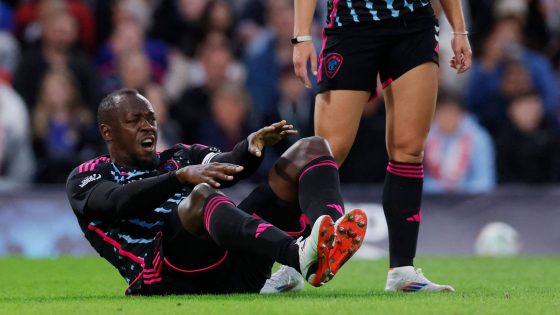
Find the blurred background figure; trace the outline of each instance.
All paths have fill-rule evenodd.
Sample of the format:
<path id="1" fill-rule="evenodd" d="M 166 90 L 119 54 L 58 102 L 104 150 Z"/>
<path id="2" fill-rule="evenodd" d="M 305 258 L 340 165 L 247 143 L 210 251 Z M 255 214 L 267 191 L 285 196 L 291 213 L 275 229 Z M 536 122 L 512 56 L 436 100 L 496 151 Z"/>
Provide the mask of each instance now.
<path id="1" fill-rule="evenodd" d="M 529 91 L 518 95 L 511 101 L 507 108 L 508 122 L 504 124 L 499 133 L 496 141 L 497 145 L 497 160 L 499 181 L 503 183 L 510 182 L 540 183 L 557 182 L 560 178 L 560 135 L 558 125 L 555 119 L 546 113 L 542 98 L 536 91 Z"/>
<path id="2" fill-rule="evenodd" d="M 434 120 L 427 142 L 425 152 L 425 177 L 424 188 L 426 192 L 455 192 L 478 193 L 490 191 L 496 184 L 495 153 L 494 145 L 488 132 L 477 123 L 473 116 L 466 111 L 460 99 L 450 94 L 439 93 Z"/>
<path id="3" fill-rule="evenodd" d="M 182 133 L 181 126 L 174 120 L 170 117 L 169 106 L 164 89 L 160 86 L 156 84 L 149 84 L 145 89 L 144 95 L 151 103 L 153 107 L 158 128 L 158 138 L 156 150 L 159 151 L 163 151 L 171 147 L 175 144 L 181 142 L 180 137 Z"/>
<path id="4" fill-rule="evenodd" d="M 231 79 L 237 76 L 239 67 L 234 58 L 231 47 L 228 40 L 223 34 L 216 32 L 208 33 L 204 41 L 201 42 L 197 50 L 197 60 L 192 69 L 193 85 L 184 91 L 180 97 L 174 104 L 172 108 L 173 117 L 180 123 L 183 129 L 182 141 L 186 143 L 195 143 L 200 142 L 200 135 L 199 133 L 201 124 L 212 116 L 211 109 L 211 97 L 215 91 L 227 82 L 237 82 L 239 81 Z"/>
<path id="5" fill-rule="evenodd" d="M 492 30 L 483 43 L 480 58 L 474 60 L 469 83 L 466 94 L 466 103 L 469 109 L 480 119 L 482 124 L 494 135 L 499 123 L 504 119 L 503 114 L 505 107 L 500 88 L 505 75 L 507 65 L 513 63 L 520 64 L 527 69 L 530 83 L 527 88 L 533 88 L 540 94 L 546 111 L 553 114 L 559 109 L 558 98 L 558 91 L 555 85 L 555 78 L 551 62 L 542 53 L 529 49 L 524 42 L 523 27 L 526 22 L 521 15 L 507 15 L 497 19 Z"/>
<path id="6" fill-rule="evenodd" d="M 147 55 L 142 50 L 133 50 L 122 53 L 118 61 L 118 72 L 117 76 L 119 81 L 119 84 L 116 89 L 123 88 L 129 88 L 139 90 L 143 95 L 149 83 L 153 82 L 152 77 L 152 73 L 150 70 L 150 63 Z"/>
<path id="7" fill-rule="evenodd" d="M 278 86 L 280 94 L 277 102 L 274 107 L 269 110 L 269 112 L 264 113 L 263 122 L 266 125 L 282 120 L 286 120 L 298 130 L 298 134 L 287 138 L 276 145 L 278 147 L 276 151 L 280 154 L 299 139 L 305 137 L 313 136 L 313 120 L 314 98 L 314 93 L 303 85 L 295 75 L 292 64 L 282 66 Z"/>
<path id="8" fill-rule="evenodd" d="M 250 42 L 245 52 L 244 60 L 247 67 L 247 78 L 246 85 L 253 102 L 254 115 L 260 119 L 264 113 L 271 112 L 274 108 L 278 101 L 280 92 L 278 87 L 282 66 L 291 63 L 292 57 L 292 46 L 290 42 L 293 35 L 293 31 L 291 27 L 286 27 L 286 25 L 292 25 L 293 17 L 293 0 L 266 0 L 265 27 L 259 35 Z"/>
<path id="9" fill-rule="evenodd" d="M 352 148 L 346 161 L 340 168 L 340 177 L 342 182 L 353 183 L 382 183 L 386 175 L 386 169 L 388 158 L 385 148 L 385 128 L 386 124 L 385 115 L 385 106 L 382 89 L 379 94 L 374 97 L 364 106 L 364 110 L 361 117 L 360 125 L 357 132 L 355 143 Z"/>
<path id="10" fill-rule="evenodd" d="M 7 191 L 19 188 L 32 182 L 35 169 L 35 161 L 31 143 L 30 130 L 31 130 L 26 106 L 20 96 L 7 84 L 0 79 L 0 191 Z"/>
<path id="11" fill-rule="evenodd" d="M 69 172 L 80 163 L 96 156 L 99 152 L 99 138 L 94 118 L 82 101 L 77 84 L 71 73 L 63 69 L 52 69 L 45 75 L 40 88 L 37 103 L 32 114 L 32 121 L 34 141 L 34 150 L 38 160 L 37 181 L 45 183 L 64 183 Z"/>
<path id="12" fill-rule="evenodd" d="M 11 34 L 11 33 L 4 31 L 0 29 L 0 81 L 11 82 L 13 74 L 18 64 L 20 56 L 19 44 Z"/>
<path id="13" fill-rule="evenodd" d="M 196 46 L 203 36 L 202 27 L 202 17 L 208 0 L 170 0 L 166 1 L 160 1 L 156 7 L 152 20 L 153 24 L 151 30 L 151 36 L 162 39 L 170 45 L 178 48 L 185 55 L 191 57 L 195 54 Z"/>
<path id="14" fill-rule="evenodd" d="M 35 44 L 42 39 L 45 25 L 41 20 L 46 16 L 55 11 L 63 11 L 67 12 L 76 18 L 77 27 L 76 30 L 80 45 L 82 49 L 88 52 L 93 52 L 95 45 L 95 21 L 93 13 L 89 7 L 80 0 L 33 0 L 29 1 L 23 1 L 16 9 L 14 13 L 15 17 L 15 33 L 18 39 L 27 47 Z"/>
<path id="15" fill-rule="evenodd" d="M 211 117 L 202 122 L 199 133 L 200 137 L 200 142 L 208 145 L 217 147 L 224 151 L 229 151 L 233 149 L 236 144 L 248 136 L 250 131 L 248 127 L 248 121 L 250 109 L 250 100 L 244 88 L 238 84 L 232 83 L 225 83 L 216 89 L 211 98 Z"/>
<path id="16" fill-rule="evenodd" d="M 78 25 L 75 17 L 64 10 L 57 9 L 41 16 L 41 22 L 42 30 L 40 43 L 25 53 L 14 75 L 14 87 L 23 98 L 31 110 L 37 102 L 37 97 L 43 77 L 49 68 L 68 68 L 76 79 L 80 93 L 85 103 L 93 112 L 101 98 L 101 93 L 98 80 L 91 59 L 75 46 L 78 37 Z"/>
<path id="17" fill-rule="evenodd" d="M 103 92 L 109 93 L 123 86 L 117 73 L 118 69 L 119 60 L 126 58 L 126 55 L 134 51 L 142 52 L 146 55 L 148 62 L 145 70 L 149 72 L 152 79 L 159 84 L 163 83 L 166 73 L 168 65 L 168 48 L 162 41 L 145 38 L 144 30 L 139 22 L 133 19 L 126 19 L 121 21 L 116 25 L 112 34 L 108 41 L 101 46 L 97 55 L 97 70 L 103 83 Z"/>

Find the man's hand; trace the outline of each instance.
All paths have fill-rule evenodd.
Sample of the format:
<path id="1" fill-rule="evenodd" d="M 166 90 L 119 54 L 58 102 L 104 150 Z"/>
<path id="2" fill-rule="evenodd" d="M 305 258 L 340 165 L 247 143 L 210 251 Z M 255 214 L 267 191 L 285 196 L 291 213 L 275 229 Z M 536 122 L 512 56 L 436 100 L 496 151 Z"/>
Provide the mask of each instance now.
<path id="1" fill-rule="evenodd" d="M 242 171 L 243 167 L 242 166 L 226 163 L 222 163 L 212 162 L 214 163 L 187 166 L 180 169 L 176 172 L 179 181 L 183 184 L 187 184 L 196 185 L 202 183 L 206 183 L 217 188 L 222 185 L 217 181 L 230 181 L 234 179 L 234 175 Z"/>
<path id="2" fill-rule="evenodd" d="M 270 146 L 276 144 L 287 136 L 293 135 L 297 134 L 297 130 L 294 129 L 293 125 L 288 125 L 286 121 L 282 120 L 271 125 L 265 127 L 249 135 L 247 139 L 248 139 L 249 147 L 248 149 L 250 153 L 258 157 L 262 157 L 262 151 L 265 146 Z"/>
<path id="3" fill-rule="evenodd" d="M 293 58 L 294 70 L 296 75 L 304 84 L 306 88 L 311 88 L 311 82 L 308 77 L 307 66 L 309 60 L 311 63 L 311 70 L 313 75 L 317 75 L 317 54 L 313 44 L 310 40 L 309 42 L 302 42 L 294 45 L 293 52 Z"/>

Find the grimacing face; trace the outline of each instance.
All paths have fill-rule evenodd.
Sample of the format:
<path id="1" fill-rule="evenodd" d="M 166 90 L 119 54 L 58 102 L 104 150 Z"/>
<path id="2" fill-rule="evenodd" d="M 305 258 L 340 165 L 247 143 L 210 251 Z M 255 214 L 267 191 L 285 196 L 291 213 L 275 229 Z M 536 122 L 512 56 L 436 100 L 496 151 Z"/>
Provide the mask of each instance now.
<path id="1" fill-rule="evenodd" d="M 107 139 L 105 133 L 103 135 L 105 139 L 109 144 L 111 155 L 117 164 L 137 168 L 146 168 L 152 166 L 156 157 L 157 131 L 157 125 L 153 108 L 149 101 L 140 94 L 120 96 L 119 104 L 114 110 L 109 129 L 110 136 Z"/>

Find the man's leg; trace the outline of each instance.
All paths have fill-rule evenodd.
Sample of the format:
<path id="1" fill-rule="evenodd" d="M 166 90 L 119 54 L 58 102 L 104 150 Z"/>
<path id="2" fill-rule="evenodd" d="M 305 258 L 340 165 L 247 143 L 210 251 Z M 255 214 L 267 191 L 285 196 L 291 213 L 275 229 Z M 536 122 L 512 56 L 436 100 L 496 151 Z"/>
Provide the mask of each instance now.
<path id="1" fill-rule="evenodd" d="M 282 216 L 274 213 L 286 211 L 287 217 L 292 219 L 292 228 L 296 223 L 301 224 L 289 209 L 279 209 L 273 206 L 278 204 L 278 200 L 288 203 L 298 201 L 302 211 L 312 223 L 320 216 L 326 214 L 336 220 L 337 235 L 333 250 L 330 257 L 331 278 L 349 258 L 355 253 L 362 243 L 366 229 L 367 219 L 363 211 L 356 209 L 344 215 L 344 208 L 340 188 L 338 169 L 329 146 L 325 140 L 319 137 L 310 137 L 298 141 L 283 154 L 270 172 L 268 182 L 270 189 L 260 189 L 266 194 L 259 194 L 259 198 L 251 195 L 241 204 L 245 207 L 249 208 L 253 207 L 258 215 L 269 218 L 278 218 L 271 223 L 287 226 L 289 222 L 282 220 Z M 282 269 L 271 278 L 288 279 L 290 277 L 282 277 L 281 273 L 288 273 L 290 270 Z M 270 201 L 261 205 L 247 201 L 262 198 Z"/>
<path id="2" fill-rule="evenodd" d="M 340 184 L 338 166 L 334 159 L 327 141 L 319 137 L 310 137 L 299 140 L 284 153 L 270 171 L 268 182 L 272 191 L 280 199 L 291 202 L 298 201 L 302 212 L 307 216 L 312 224 L 320 216 L 326 214 L 337 220 L 344 214 L 344 205 L 340 190 Z"/>
<path id="3" fill-rule="evenodd" d="M 298 243 L 290 236 L 266 221 L 255 218 L 236 207 L 232 201 L 207 184 L 200 184 L 195 187 L 190 195 L 179 206 L 178 213 L 184 228 L 195 236 L 202 238 L 210 238 L 224 249 L 238 251 L 269 258 L 273 260 L 297 269 L 313 285 L 318 286 L 325 282 L 330 272 L 328 268 L 328 258 L 334 237 L 334 229 L 332 219 L 327 216 L 320 217 L 316 222 L 309 237 L 302 242 Z"/>

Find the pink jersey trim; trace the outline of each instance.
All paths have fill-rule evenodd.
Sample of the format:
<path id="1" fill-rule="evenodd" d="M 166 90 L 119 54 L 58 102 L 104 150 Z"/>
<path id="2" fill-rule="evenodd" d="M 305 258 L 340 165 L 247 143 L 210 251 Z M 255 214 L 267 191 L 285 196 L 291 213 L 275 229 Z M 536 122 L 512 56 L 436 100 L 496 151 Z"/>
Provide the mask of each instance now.
<path id="1" fill-rule="evenodd" d="M 332 12 L 331 10 L 330 20 L 328 26 L 330 28 L 334 26 L 335 18 L 336 13 L 338 8 L 339 0 L 334 0 L 333 7 Z"/>
<path id="2" fill-rule="evenodd" d="M 96 227 L 89 223 L 88 228 L 88 229 L 96 233 L 106 242 L 118 249 L 119 254 L 128 258 L 139 264 L 144 265 L 144 260 L 136 256 L 132 253 L 124 250 L 122 249 L 122 245 L 115 240 L 106 235 L 102 230 Z"/>
<path id="3" fill-rule="evenodd" d="M 222 264 L 226 259 L 229 253 L 228 251 L 225 251 L 224 255 L 220 260 L 213 264 L 207 267 L 196 269 L 191 270 L 183 269 L 177 267 L 170 263 L 168 259 L 164 257 L 164 262 L 171 268 L 176 271 L 184 273 L 195 273 L 207 271 L 215 268 Z"/>

